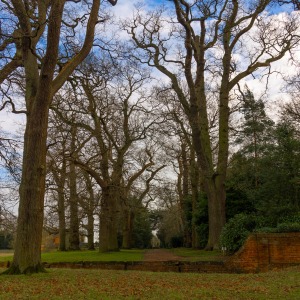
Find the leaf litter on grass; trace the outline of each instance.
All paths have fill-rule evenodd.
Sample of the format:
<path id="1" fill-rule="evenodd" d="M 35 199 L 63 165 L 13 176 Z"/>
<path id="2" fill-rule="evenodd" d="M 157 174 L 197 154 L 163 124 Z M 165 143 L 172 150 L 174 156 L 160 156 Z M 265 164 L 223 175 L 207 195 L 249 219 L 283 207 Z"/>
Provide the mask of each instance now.
<path id="1" fill-rule="evenodd" d="M 99 299 L 103 300 L 132 299 L 216 299 L 229 300 L 236 299 L 300 299 L 300 291 L 299 287 L 300 277 L 300 267 L 280 271 L 257 274 L 202 274 L 180 273 L 163 273 L 126 271 L 71 269 L 52 269 L 47 273 L 28 276 L 0 276 L 0 300 L 15 299 L 32 299 L 47 300 L 52 299 L 57 300 L 74 299 L 78 300 Z"/>

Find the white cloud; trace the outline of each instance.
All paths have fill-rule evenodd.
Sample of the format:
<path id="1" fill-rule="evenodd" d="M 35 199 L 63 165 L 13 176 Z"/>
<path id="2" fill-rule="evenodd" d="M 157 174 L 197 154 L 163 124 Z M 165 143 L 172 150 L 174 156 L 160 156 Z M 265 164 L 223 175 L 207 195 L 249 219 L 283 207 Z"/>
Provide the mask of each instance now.
<path id="1" fill-rule="evenodd" d="M 14 135 L 18 133 L 23 125 L 21 125 L 25 123 L 25 116 L 20 114 L 14 114 L 8 111 L 0 111 L 0 127 L 1 131 Z"/>
<path id="2" fill-rule="evenodd" d="M 109 9 L 116 17 L 117 18 L 132 18 L 133 14 L 134 9 L 135 11 L 135 6 L 143 2 L 139 0 L 119 0 L 116 6 L 115 6 Z"/>
<path id="3" fill-rule="evenodd" d="M 121 19 L 132 19 L 135 11 L 135 6 L 143 3 L 147 7 L 153 7 L 161 2 L 157 1 L 125 0 L 119 0 L 116 6 L 108 8 L 110 12 L 114 14 L 114 19 L 117 21 Z M 279 98 L 287 99 L 286 95 L 282 91 L 282 87 L 284 83 L 282 76 L 274 73 L 268 78 L 268 97 L 276 106 Z M 24 115 L 14 115 L 11 113 L 4 111 L 0 111 L 0 127 L 4 130 L 12 133 L 17 132 L 20 123 L 24 123 L 25 118 Z M 274 71 L 286 74 L 296 74 L 296 67 L 291 65 L 289 55 L 286 55 L 283 59 L 277 62 L 272 65 L 272 71 Z M 266 84 L 267 77 L 265 77 L 261 80 L 252 78 L 250 76 L 244 81 L 254 93 L 258 97 L 264 92 Z M 153 70 L 154 77 L 159 81 L 163 81 L 167 82 L 168 80 L 164 75 L 157 71 Z M 120 38 L 128 38 L 127 33 L 119 30 L 118 34 Z M 243 58 L 239 53 L 235 54 L 235 58 L 239 63 Z M 300 46 L 296 54 L 300 60 Z M 281 18 L 286 15 L 282 13 Z M 109 32 L 109 27 L 106 28 Z M 272 104 L 272 109 L 275 107 Z"/>

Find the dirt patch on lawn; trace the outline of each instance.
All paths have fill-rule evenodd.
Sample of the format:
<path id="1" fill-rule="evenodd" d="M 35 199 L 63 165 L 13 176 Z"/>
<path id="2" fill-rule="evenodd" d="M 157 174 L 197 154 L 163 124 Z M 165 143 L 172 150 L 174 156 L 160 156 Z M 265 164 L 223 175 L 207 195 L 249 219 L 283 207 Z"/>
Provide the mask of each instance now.
<path id="1" fill-rule="evenodd" d="M 181 261 L 183 258 L 174 254 L 170 251 L 165 249 L 150 249 L 152 250 L 147 250 L 144 255 L 144 261 Z"/>

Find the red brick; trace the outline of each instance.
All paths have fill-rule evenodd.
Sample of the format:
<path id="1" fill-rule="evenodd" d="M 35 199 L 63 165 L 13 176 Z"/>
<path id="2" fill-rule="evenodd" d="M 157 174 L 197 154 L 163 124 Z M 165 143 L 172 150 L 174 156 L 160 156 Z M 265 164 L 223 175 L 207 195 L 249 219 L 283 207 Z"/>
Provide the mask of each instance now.
<path id="1" fill-rule="evenodd" d="M 235 254 L 226 260 L 225 266 L 230 270 L 240 272 L 255 272 L 266 271 L 275 268 L 280 268 L 300 264 L 300 233 L 270 233 L 268 234 L 258 233 L 256 234 L 252 234 L 246 241 L 243 247 Z"/>

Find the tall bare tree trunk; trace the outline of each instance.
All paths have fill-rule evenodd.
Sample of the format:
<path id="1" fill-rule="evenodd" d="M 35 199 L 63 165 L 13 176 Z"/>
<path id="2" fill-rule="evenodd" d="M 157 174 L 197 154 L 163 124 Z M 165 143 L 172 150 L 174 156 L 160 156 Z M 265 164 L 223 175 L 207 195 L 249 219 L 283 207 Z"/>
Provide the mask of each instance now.
<path id="1" fill-rule="evenodd" d="M 70 217 L 69 240 L 69 249 L 72 250 L 80 250 L 79 227 L 78 207 L 79 203 L 78 204 L 77 183 L 77 178 L 76 169 L 74 161 L 70 161 L 70 171 L 69 175 L 70 183 Z M 76 135 L 76 131 L 77 131 L 75 126 L 72 126 L 71 131 L 72 138 L 71 145 L 71 153 L 76 153 L 76 147 L 75 143 Z"/>
<path id="2" fill-rule="evenodd" d="M 209 233 L 208 242 L 206 246 L 206 250 L 219 249 L 219 242 L 220 236 L 222 229 L 225 224 L 226 220 L 225 215 L 225 204 L 226 194 L 224 181 L 221 183 L 217 183 L 212 179 L 206 181 L 206 185 L 207 195 L 209 200 L 208 203 L 209 225 Z"/>
<path id="3" fill-rule="evenodd" d="M 44 269 L 41 263 L 41 247 L 44 201 L 46 166 L 46 144 L 48 113 L 48 108 L 40 101 L 36 101 L 37 103 L 33 106 L 30 114 L 27 119 L 23 157 L 22 180 L 20 186 L 20 202 L 18 216 L 17 235 L 13 262 L 11 267 L 7 273 L 27 273 L 38 272 Z"/>
<path id="4" fill-rule="evenodd" d="M 15 253 L 12 264 L 6 273 L 13 274 L 38 272 L 44 269 L 41 264 L 41 242 L 43 218 L 46 165 L 46 145 L 49 108 L 54 94 L 58 91 L 78 65 L 86 58 L 92 48 L 95 32 L 95 27 L 98 22 L 98 14 L 100 7 L 100 0 L 93 0 L 90 8 L 90 12 L 86 27 L 86 35 L 81 49 L 68 61 L 64 65 L 54 80 L 54 73 L 58 58 L 58 51 L 63 12 L 66 0 L 38 1 L 24 1 L 12 0 L 7 3 L 7 13 L 12 12 L 15 18 L 15 22 L 11 23 L 12 26 L 16 25 L 13 31 L 15 35 L 10 39 L 15 41 L 17 51 L 15 63 L 8 63 L 0 72 L 0 83 L 11 72 L 19 66 L 24 67 L 26 83 L 25 94 L 27 117 L 27 122 L 24 137 L 24 143 L 22 177 L 20 188 L 20 200 Z M 39 61 L 37 47 L 44 45 L 45 55 Z M 47 40 L 39 43 L 42 35 L 46 36 Z M 110 4 L 115 5 L 117 1 L 109 0 Z"/>
<path id="5" fill-rule="evenodd" d="M 62 251 L 66 251 L 66 230 L 65 211 L 65 202 L 64 191 L 60 191 L 60 188 L 58 191 L 58 208 L 59 226 L 59 239 L 60 237 L 59 250 Z"/>
<path id="6" fill-rule="evenodd" d="M 95 250 L 94 241 L 94 216 L 93 211 L 89 211 L 88 214 L 87 234 L 88 239 L 88 243 L 87 248 L 88 246 L 88 250 Z"/>
<path id="7" fill-rule="evenodd" d="M 196 248 L 195 249 L 199 248 L 199 236 L 196 229 L 195 218 L 198 209 L 198 199 L 200 190 L 199 188 L 200 182 L 199 169 L 196 161 L 195 160 L 195 153 L 194 149 L 190 149 L 191 154 L 190 163 L 191 161 L 190 168 L 190 179 L 191 183 L 192 203 L 192 216 L 193 214 L 192 223 L 192 248 Z"/>
<path id="8" fill-rule="evenodd" d="M 100 252 L 117 251 L 119 250 L 118 241 L 118 219 L 119 221 L 118 214 L 119 214 L 118 210 L 117 199 L 116 200 L 117 195 L 112 191 L 115 188 L 109 186 L 102 189 L 102 196 L 100 218 L 99 249 Z"/>
<path id="9" fill-rule="evenodd" d="M 188 222 L 187 217 L 187 210 L 189 209 L 188 205 L 189 197 L 189 178 L 189 166 L 187 152 L 187 147 L 186 143 L 182 140 L 181 147 L 182 169 L 182 187 L 183 199 L 183 203 L 182 207 L 183 211 L 182 213 L 184 217 L 184 238 L 183 242 L 185 247 L 191 247 L 192 243 L 192 235 L 191 228 Z"/>
<path id="10" fill-rule="evenodd" d="M 57 186 L 57 200 L 58 210 L 59 230 L 59 250 L 62 251 L 66 251 L 66 230 L 65 209 L 65 196 L 64 191 L 66 180 L 66 160 L 64 156 L 62 162 L 60 170 L 56 167 L 52 167 L 52 174 L 55 182 Z M 63 150 L 65 150 L 64 147 L 63 145 Z M 53 160 L 56 158 L 52 158 Z"/>
<path id="11" fill-rule="evenodd" d="M 70 168 L 70 201 L 70 218 L 69 239 L 69 249 L 72 250 L 78 250 L 80 249 L 79 244 L 80 244 L 79 235 L 79 227 L 78 206 L 78 199 L 76 183 L 76 172 L 74 164 L 71 161 Z"/>
<path id="12" fill-rule="evenodd" d="M 122 248 L 124 249 L 128 249 L 132 248 L 133 240 L 132 242 L 133 225 L 134 217 L 134 213 L 130 208 L 126 208 L 123 213 L 124 217 L 123 233 Z"/>
<path id="13" fill-rule="evenodd" d="M 87 204 L 87 215 L 88 221 L 87 228 L 88 246 L 87 244 L 88 250 L 95 250 L 94 241 L 94 213 L 96 202 L 93 188 L 91 179 L 89 174 L 85 172 L 84 171 L 85 182 L 86 180 L 87 191 L 89 195 L 88 203 Z"/>
<path id="14" fill-rule="evenodd" d="M 188 191 L 188 178 L 185 176 L 187 175 L 184 166 L 182 151 L 181 152 L 178 158 L 179 171 L 177 179 L 177 189 L 179 202 L 180 218 L 179 217 L 180 225 L 180 229 L 183 235 L 183 246 L 188 247 L 189 247 L 189 233 L 187 221 L 187 207 L 186 203 L 188 195 L 187 193 Z"/>
<path id="15" fill-rule="evenodd" d="M 14 256 L 12 264 L 7 273 L 11 274 L 40 272 L 44 269 L 41 263 L 41 243 L 42 235 L 45 186 L 46 166 L 46 146 L 49 108 L 52 98 L 51 82 L 52 83 L 58 50 L 58 45 L 60 33 L 60 27 L 64 2 L 55 1 L 49 17 L 48 46 L 40 73 L 38 75 L 36 58 L 31 48 L 30 32 L 29 36 L 24 35 L 22 39 L 23 57 L 26 76 L 26 94 L 27 120 L 24 138 L 24 146 L 22 172 L 22 178 L 19 191 L 20 199 L 18 218 L 17 233 Z M 27 27 L 29 33 L 31 28 Z"/>

